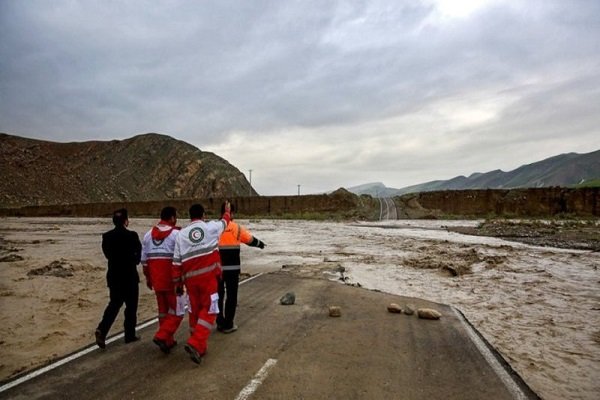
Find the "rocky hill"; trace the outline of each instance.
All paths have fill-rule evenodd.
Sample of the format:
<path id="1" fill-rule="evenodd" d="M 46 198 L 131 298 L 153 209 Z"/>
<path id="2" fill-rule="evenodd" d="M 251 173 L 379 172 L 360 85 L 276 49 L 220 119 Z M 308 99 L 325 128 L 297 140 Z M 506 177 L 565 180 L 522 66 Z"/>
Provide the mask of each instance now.
<path id="1" fill-rule="evenodd" d="M 164 135 L 149 133 L 124 140 L 60 143 L 30 139 L 0 133 L 0 207 L 14 207 L 38 205 L 141 201 L 188 198 L 201 198 L 257 195 L 241 172 L 222 158 L 212 153 L 202 151 L 189 144 Z"/>
<path id="2" fill-rule="evenodd" d="M 437 180 L 398 189 L 390 188 L 379 182 L 362 185 L 347 189 L 356 194 L 368 194 L 378 197 L 390 197 L 410 193 L 450 190 L 530 188 L 554 187 L 597 186 L 592 184 L 600 177 L 600 150 L 584 154 L 572 153 L 562 154 L 522 166 L 514 170 L 506 172 L 500 170 L 496 170 L 484 173 L 474 173 L 467 177 L 463 176 L 458 176 L 448 180 Z"/>

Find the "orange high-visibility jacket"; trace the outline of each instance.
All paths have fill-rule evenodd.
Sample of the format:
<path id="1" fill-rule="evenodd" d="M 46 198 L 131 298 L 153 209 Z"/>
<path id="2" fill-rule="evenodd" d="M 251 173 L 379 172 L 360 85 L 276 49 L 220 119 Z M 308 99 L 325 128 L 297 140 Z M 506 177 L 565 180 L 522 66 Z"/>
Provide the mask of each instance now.
<path id="1" fill-rule="evenodd" d="M 233 221 L 231 221 L 221 236 L 218 245 L 221 258 L 222 271 L 241 270 L 240 249 L 240 244 L 243 243 L 252 246 L 257 246 L 260 242 L 259 240 L 254 238 L 251 233 L 240 225 Z"/>

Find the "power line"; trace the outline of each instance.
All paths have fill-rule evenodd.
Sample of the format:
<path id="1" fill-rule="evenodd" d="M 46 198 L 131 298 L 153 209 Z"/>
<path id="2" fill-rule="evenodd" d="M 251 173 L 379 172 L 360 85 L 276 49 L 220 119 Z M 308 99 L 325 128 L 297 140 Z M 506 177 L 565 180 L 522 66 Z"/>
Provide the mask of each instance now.
<path id="1" fill-rule="evenodd" d="M 253 195 L 252 194 L 252 169 L 249 169 L 249 181 L 250 185 L 249 190 L 249 196 Z"/>

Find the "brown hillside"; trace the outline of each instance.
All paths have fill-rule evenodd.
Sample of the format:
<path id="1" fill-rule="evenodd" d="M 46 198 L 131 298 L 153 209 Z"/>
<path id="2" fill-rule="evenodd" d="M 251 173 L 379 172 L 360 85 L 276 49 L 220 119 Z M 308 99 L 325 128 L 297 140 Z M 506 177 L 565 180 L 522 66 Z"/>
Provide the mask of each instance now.
<path id="1" fill-rule="evenodd" d="M 229 197 L 256 194 L 242 173 L 222 158 L 210 152 L 204 152 L 189 144 L 164 135 L 151 133 L 137 136 L 124 140 L 59 143 L 23 138 L 0 133 L 0 207 L 14 207 L 34 205 L 143 201 L 188 198 Z"/>

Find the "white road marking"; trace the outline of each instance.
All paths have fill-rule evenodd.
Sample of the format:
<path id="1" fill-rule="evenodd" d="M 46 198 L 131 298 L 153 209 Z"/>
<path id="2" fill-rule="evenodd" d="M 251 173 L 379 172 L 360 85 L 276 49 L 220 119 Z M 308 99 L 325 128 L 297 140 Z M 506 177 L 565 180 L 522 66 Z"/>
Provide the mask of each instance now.
<path id="1" fill-rule="evenodd" d="M 94 344 L 78 352 L 57 361 L 23 376 L 0 387 L 0 393 L 43 374 L 79 358 L 91 352 L 99 349 L 96 344 Z M 115 335 L 106 340 L 106 345 L 124 337 L 124 333 L 122 332 Z M 137 326 L 138 329 L 142 329 L 157 322 L 158 318 L 153 319 L 145 322 Z"/>
<path id="2" fill-rule="evenodd" d="M 249 383 L 242 390 L 234 400 L 245 400 L 249 398 L 257 389 L 261 385 L 268 375 L 269 370 L 277 363 L 277 359 L 268 359 L 266 362 Z"/>
<path id="3" fill-rule="evenodd" d="M 77 359 L 91 352 L 99 349 L 96 344 L 84 348 L 83 350 L 82 350 L 73 354 L 32 372 L 12 381 L 0 386 L 0 393 L 1 393 L 20 384 L 30 380 L 54 369 Z M 136 327 L 139 330 L 147 327 L 158 322 L 158 318 L 154 318 L 141 324 Z M 124 332 L 121 332 L 107 339 L 105 344 L 109 344 L 124 337 Z M 248 282 L 262 275 L 264 273 L 260 273 L 256 275 L 244 280 L 239 283 L 240 285 Z"/>
<path id="4" fill-rule="evenodd" d="M 261 272 L 251 277 L 239 282 L 239 285 L 241 285 L 257 278 L 264 274 L 264 273 Z"/>
<path id="5" fill-rule="evenodd" d="M 524 400 L 528 398 L 492 353 L 487 346 L 475 331 L 471 325 L 467 323 L 463 315 L 453 307 L 451 307 L 454 312 L 465 328 L 468 335 L 485 359 L 512 395 L 514 399 Z"/>

